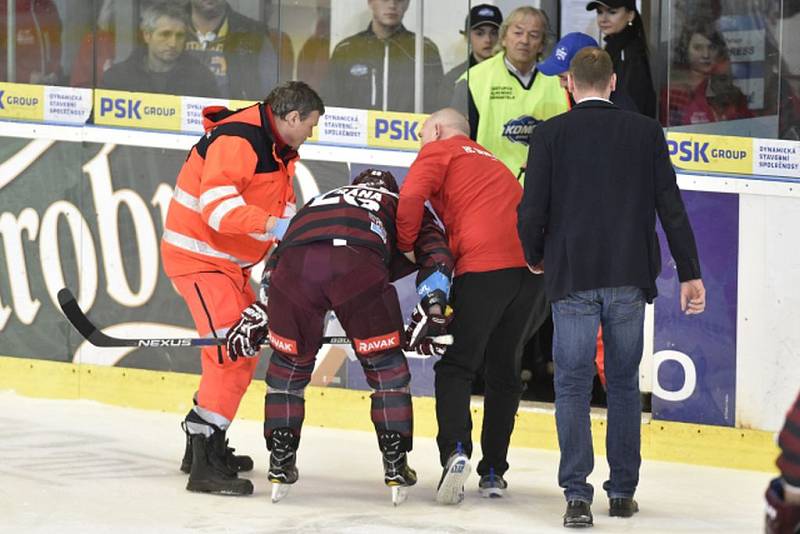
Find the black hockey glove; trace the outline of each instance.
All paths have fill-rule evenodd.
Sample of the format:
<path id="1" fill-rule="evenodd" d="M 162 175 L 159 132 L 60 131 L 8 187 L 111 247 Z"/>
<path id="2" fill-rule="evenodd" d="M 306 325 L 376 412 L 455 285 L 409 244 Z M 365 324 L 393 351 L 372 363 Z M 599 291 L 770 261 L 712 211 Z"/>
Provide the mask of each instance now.
<path id="1" fill-rule="evenodd" d="M 442 355 L 448 345 L 452 344 L 452 336 L 447 333 L 447 327 L 452 319 L 452 310 L 446 305 L 444 300 L 441 296 L 432 294 L 421 301 L 413 310 L 405 334 L 406 343 L 403 349 L 429 355 Z"/>
<path id="2" fill-rule="evenodd" d="M 252 357 L 257 355 L 263 342 L 268 334 L 268 318 L 266 305 L 257 301 L 243 310 L 240 319 L 228 332 L 226 336 L 226 346 L 229 358 L 234 362 L 240 357 Z"/>
<path id="3" fill-rule="evenodd" d="M 442 357 L 445 353 L 447 349 L 453 342 L 453 336 L 448 334 L 446 335 L 423 338 L 417 345 L 414 350 L 418 354 L 432 356 Z"/>

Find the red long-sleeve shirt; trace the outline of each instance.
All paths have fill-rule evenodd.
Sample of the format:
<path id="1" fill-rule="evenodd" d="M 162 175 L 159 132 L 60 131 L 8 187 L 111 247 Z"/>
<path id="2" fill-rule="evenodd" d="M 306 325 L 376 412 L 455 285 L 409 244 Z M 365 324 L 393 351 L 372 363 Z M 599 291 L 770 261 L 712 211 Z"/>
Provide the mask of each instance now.
<path id="1" fill-rule="evenodd" d="M 422 148 L 403 181 L 397 215 L 398 249 L 404 252 L 411 250 L 418 235 L 425 201 L 429 201 L 445 225 L 450 248 L 456 260 L 455 275 L 526 266 L 517 230 L 517 208 L 522 195 L 522 187 L 505 165 L 494 157 L 489 151 L 465 136 L 458 136 L 447 139 L 430 142 Z"/>

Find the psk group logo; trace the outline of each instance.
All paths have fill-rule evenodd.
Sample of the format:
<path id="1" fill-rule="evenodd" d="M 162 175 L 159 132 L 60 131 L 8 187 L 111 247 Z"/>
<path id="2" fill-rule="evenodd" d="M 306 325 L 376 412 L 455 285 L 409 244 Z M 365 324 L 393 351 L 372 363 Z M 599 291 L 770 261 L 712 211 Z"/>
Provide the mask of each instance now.
<path id="1" fill-rule="evenodd" d="M 422 114 L 404 113 L 394 113 L 374 111 L 370 111 L 368 115 L 368 146 L 397 149 L 418 150 L 420 142 L 419 136 L 423 123 L 427 116 Z"/>
<path id="2" fill-rule="evenodd" d="M 672 162 L 675 167 L 688 170 L 715 172 L 727 172 L 739 174 L 751 174 L 753 167 L 753 139 L 736 137 L 676 133 L 670 132 L 667 137 L 667 142 Z"/>
<path id="3" fill-rule="evenodd" d="M 25 120 L 42 121 L 44 116 L 44 86 L 8 83 L 0 83 L 0 118 L 7 119 L 18 119 Z"/>
<path id="4" fill-rule="evenodd" d="M 144 93 L 134 93 L 119 91 L 96 90 L 95 95 L 94 107 L 95 111 L 95 123 L 99 125 L 122 126 L 130 128 L 140 128 L 175 131 L 181 131 L 181 97 L 176 96 Z"/>
<path id="5" fill-rule="evenodd" d="M 531 116 L 526 115 L 511 120 L 504 124 L 503 127 L 502 136 L 506 138 L 513 143 L 519 143 L 527 146 L 528 144 L 529 138 L 537 124 L 541 122 L 541 121 Z"/>

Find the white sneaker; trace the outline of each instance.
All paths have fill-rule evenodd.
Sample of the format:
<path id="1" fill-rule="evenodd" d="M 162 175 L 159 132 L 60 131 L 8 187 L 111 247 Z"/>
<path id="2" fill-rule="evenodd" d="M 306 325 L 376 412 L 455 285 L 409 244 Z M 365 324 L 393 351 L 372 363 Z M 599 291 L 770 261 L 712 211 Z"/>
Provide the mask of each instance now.
<path id="1" fill-rule="evenodd" d="M 461 450 L 456 450 L 450 457 L 445 467 L 437 490 L 436 501 L 442 504 L 454 505 L 460 503 L 464 498 L 464 485 L 471 471 L 471 467 L 469 459 Z"/>

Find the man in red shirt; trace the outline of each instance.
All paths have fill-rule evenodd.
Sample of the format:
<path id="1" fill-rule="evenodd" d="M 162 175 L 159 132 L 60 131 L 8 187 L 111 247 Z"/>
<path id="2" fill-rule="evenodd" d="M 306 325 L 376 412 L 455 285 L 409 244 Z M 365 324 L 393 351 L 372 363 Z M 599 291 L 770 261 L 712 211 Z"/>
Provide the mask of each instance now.
<path id="1" fill-rule="evenodd" d="M 477 374 L 483 370 L 486 384 L 481 444 L 483 457 L 477 468 L 481 495 L 502 496 L 507 485 L 502 476 L 508 468 L 507 451 L 521 394 L 520 365 L 523 346 L 541 325 L 548 313 L 542 278 L 528 271 L 516 228 L 517 220 L 516 209 L 522 195 L 522 188 L 506 166 L 490 152 L 469 138 L 469 123 L 455 109 L 446 108 L 431 115 L 421 129 L 422 148 L 404 180 L 397 213 L 398 250 L 410 253 L 419 231 L 425 202 L 429 201 L 445 225 L 451 250 L 455 260 L 455 275 L 450 302 L 455 314 L 449 329 L 455 340 L 435 366 L 435 390 L 438 427 L 437 441 L 444 470 L 436 498 L 440 503 L 455 504 L 463 499 L 463 484 L 470 472 L 471 440 L 470 393 Z"/>

